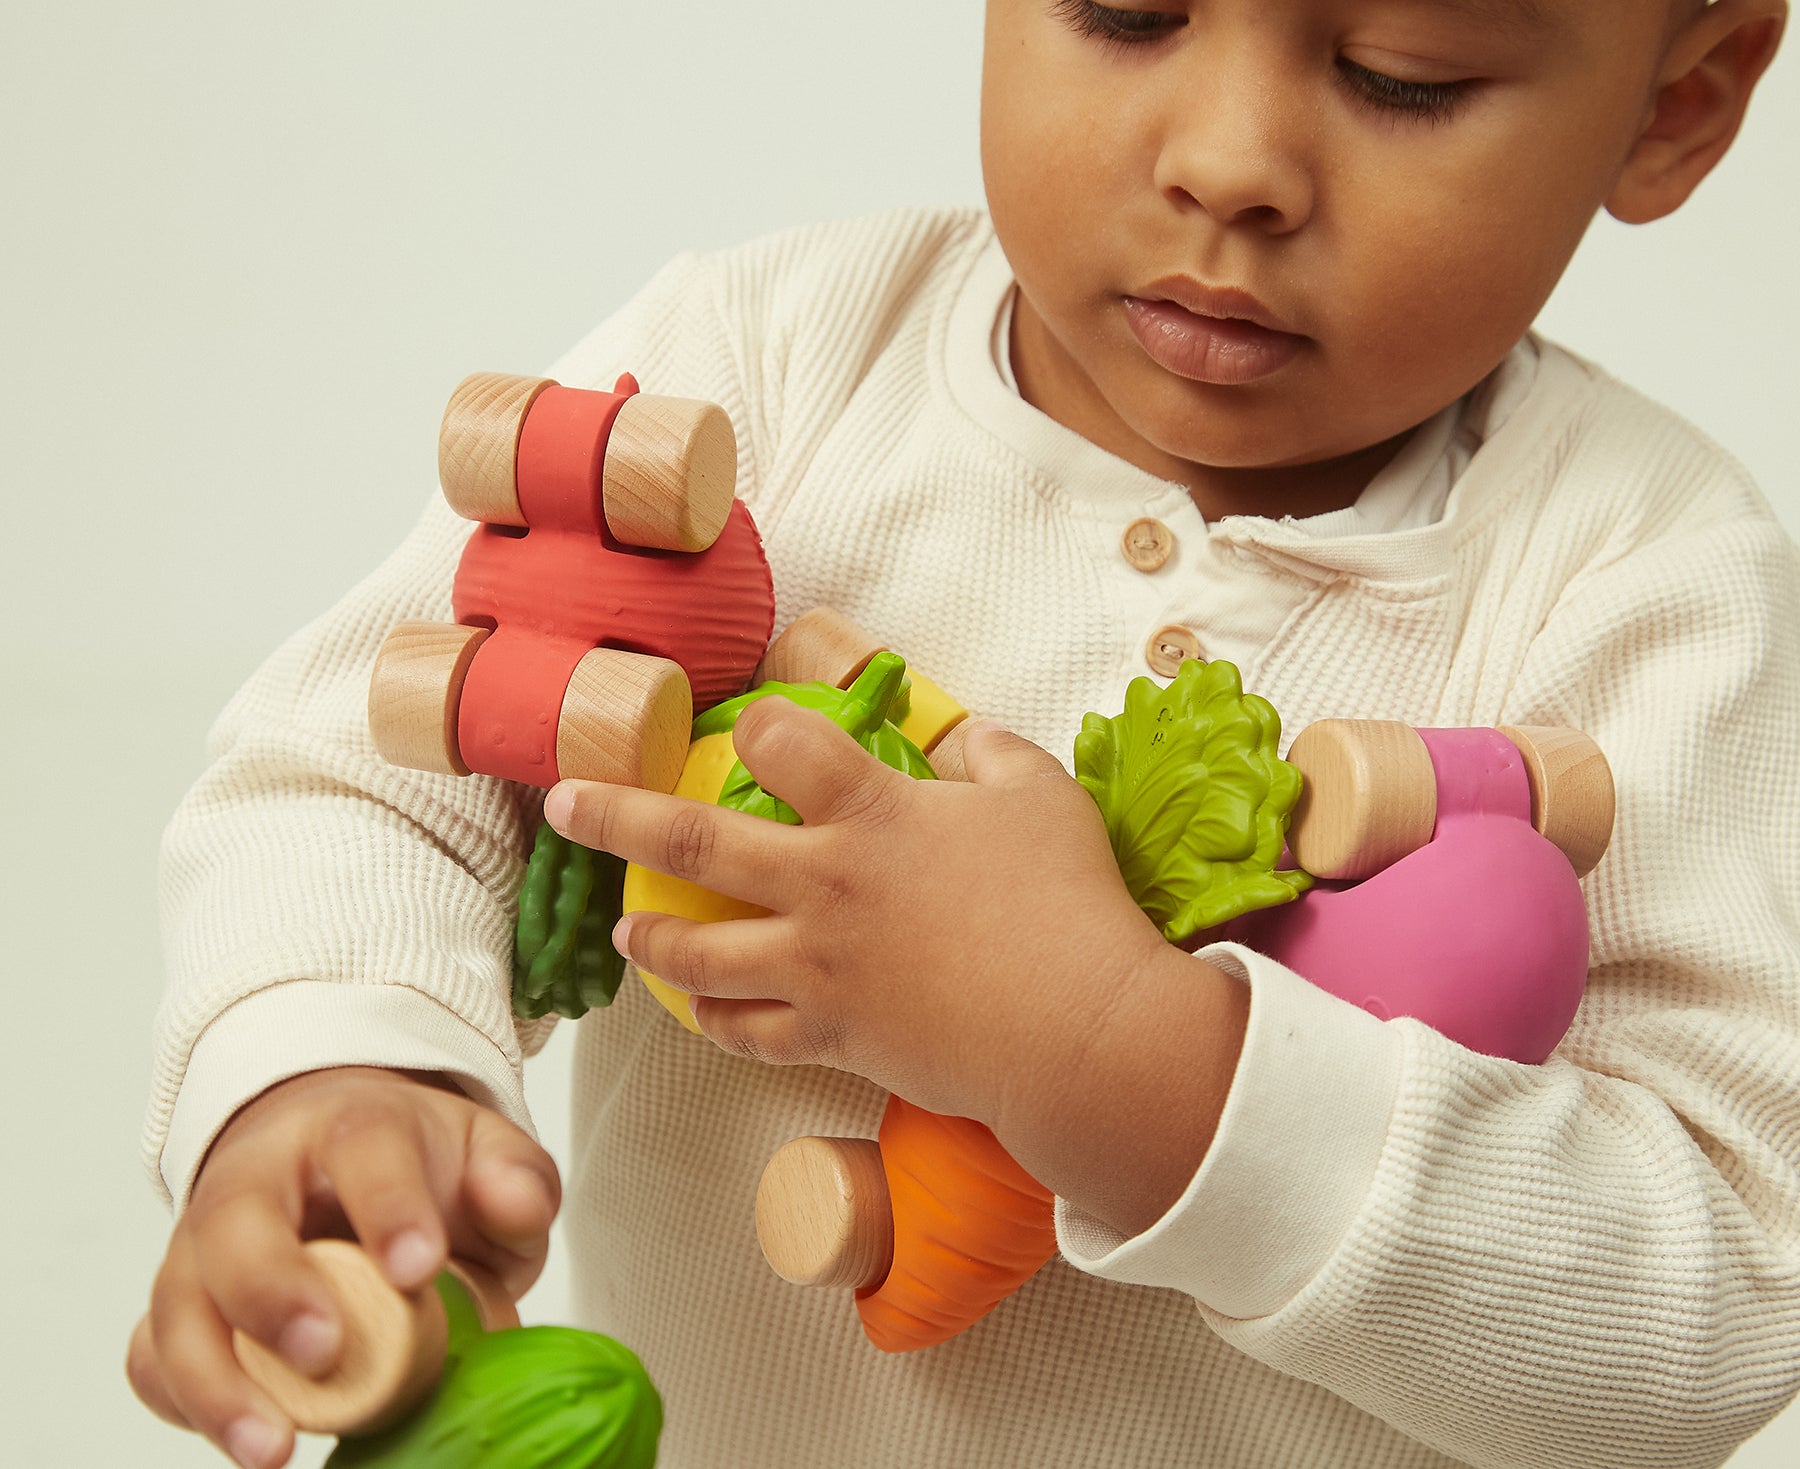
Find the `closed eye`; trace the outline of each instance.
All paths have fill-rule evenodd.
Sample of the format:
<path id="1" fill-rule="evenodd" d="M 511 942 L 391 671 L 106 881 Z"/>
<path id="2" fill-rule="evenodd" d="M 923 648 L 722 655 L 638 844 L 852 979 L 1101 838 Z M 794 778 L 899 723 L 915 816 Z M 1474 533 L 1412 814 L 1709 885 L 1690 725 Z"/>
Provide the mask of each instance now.
<path id="1" fill-rule="evenodd" d="M 1092 0 L 1053 0 L 1052 13 L 1079 35 L 1114 46 L 1128 46 L 1154 40 L 1186 24 L 1185 16 L 1161 11 L 1121 8 L 1099 4 Z"/>
<path id="2" fill-rule="evenodd" d="M 1469 80 L 1442 82 L 1418 82 L 1399 79 L 1341 57 L 1338 62 L 1340 75 L 1355 97 L 1368 106 L 1390 114 L 1436 123 L 1448 121 L 1465 101 L 1475 84 Z"/>

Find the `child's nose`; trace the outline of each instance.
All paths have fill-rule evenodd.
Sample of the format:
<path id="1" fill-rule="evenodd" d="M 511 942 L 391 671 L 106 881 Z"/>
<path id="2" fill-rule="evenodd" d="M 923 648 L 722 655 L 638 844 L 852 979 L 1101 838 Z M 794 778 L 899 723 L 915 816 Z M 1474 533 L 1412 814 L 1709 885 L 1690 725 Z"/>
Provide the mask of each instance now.
<path id="1" fill-rule="evenodd" d="M 1308 121 L 1270 76 L 1221 58 L 1165 109 L 1164 132 L 1154 175 L 1158 191 L 1180 209 L 1198 208 L 1221 224 L 1244 224 L 1278 235 L 1300 228 L 1314 207 L 1315 181 L 1307 147 Z"/>

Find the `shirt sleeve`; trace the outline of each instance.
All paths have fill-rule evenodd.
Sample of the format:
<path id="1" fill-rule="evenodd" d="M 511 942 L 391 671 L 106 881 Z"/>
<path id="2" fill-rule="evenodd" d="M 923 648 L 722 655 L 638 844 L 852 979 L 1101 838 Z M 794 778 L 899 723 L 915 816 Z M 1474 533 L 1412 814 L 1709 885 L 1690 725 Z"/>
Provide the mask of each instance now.
<path id="1" fill-rule="evenodd" d="M 153 1177 L 179 1208 L 214 1137 L 241 1105 L 280 1079 L 323 1066 L 373 1064 L 448 1072 L 472 1095 L 529 1128 L 520 1076 L 524 1053 L 542 1042 L 547 1023 L 516 1027 L 509 1007 L 513 910 L 539 794 L 494 778 L 436 775 L 392 767 L 377 757 L 367 723 L 367 692 L 375 657 L 389 629 L 405 619 L 449 621 L 453 572 L 470 530 L 435 493 L 410 536 L 373 574 L 276 652 L 227 706 L 208 737 L 209 768 L 179 806 L 164 836 L 160 885 L 168 986 L 154 1028 L 154 1075 L 143 1148 Z M 744 349 L 722 318 L 712 257 L 679 257 L 548 373 L 568 386 L 610 387 L 620 371 L 636 373 L 645 390 L 721 403 L 739 428 L 739 496 L 753 499 L 757 456 L 741 371 Z"/>
<path id="2" fill-rule="evenodd" d="M 1469 1052 L 1413 1020 L 1379 1023 L 1248 950 L 1213 949 L 1203 955 L 1250 985 L 1252 1007 L 1243 1055 L 1209 1157 L 1168 1215 L 1131 1240 L 1060 1202 L 1059 1240 L 1070 1261 L 1096 1275 L 1186 1291 L 1221 1337 L 1267 1365 L 1325 1387 L 1447 1456 L 1485 1468 L 1582 1463 L 1715 1465 L 1787 1404 L 1800 1378 L 1800 995 L 1800 572 L 1794 546 L 1764 509 L 1714 507 L 1572 584 L 1532 645 L 1510 700 L 1523 722 L 1576 724 L 1596 737 L 1614 769 L 1619 814 L 1610 851 L 1584 884 L 1592 930 L 1589 986 L 1572 1029 L 1547 1063 L 1530 1067 Z"/>

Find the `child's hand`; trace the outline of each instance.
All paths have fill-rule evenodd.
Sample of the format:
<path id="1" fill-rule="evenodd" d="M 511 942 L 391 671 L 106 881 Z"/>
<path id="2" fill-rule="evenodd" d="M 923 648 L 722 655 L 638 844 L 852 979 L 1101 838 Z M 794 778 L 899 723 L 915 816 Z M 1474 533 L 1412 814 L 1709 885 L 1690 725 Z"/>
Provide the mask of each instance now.
<path id="1" fill-rule="evenodd" d="M 775 1063 L 816 1063 L 852 1071 L 933 1110 L 993 1123 L 1017 1101 L 1010 1091 L 1070 1075 L 1100 1029 L 1119 985 L 1157 960 L 1167 946 L 1130 897 L 1118 873 L 1100 814 L 1090 796 L 1044 750 L 995 726 L 975 726 L 966 741 L 969 782 L 916 781 L 876 761 L 823 715 L 771 696 L 746 707 L 734 728 L 736 752 L 764 788 L 792 805 L 806 824 L 793 827 L 705 804 L 618 786 L 568 780 L 554 789 L 545 810 L 554 827 L 572 839 L 771 910 L 768 917 L 705 924 L 644 911 L 626 917 L 614 938 L 633 961 L 674 987 L 696 995 L 695 1016 L 707 1036 L 729 1051 Z"/>
<path id="2" fill-rule="evenodd" d="M 214 1143 L 156 1280 L 150 1311 L 133 1334 L 126 1370 L 137 1394 L 160 1417 L 198 1431 L 242 1464 L 260 1469 L 285 1463 L 293 1447 L 293 1427 L 239 1368 L 232 1349 L 232 1328 L 241 1329 L 314 1376 L 331 1368 L 341 1349 L 341 1326 L 331 1293 L 301 1252 L 301 1241 L 323 1235 L 354 1235 L 397 1287 L 411 1291 L 431 1280 L 450 1254 L 486 1266 L 516 1298 L 540 1273 L 561 1189 L 551 1158 L 514 1125 L 455 1091 L 388 1070 L 345 1068 L 305 1074 L 272 1088 L 238 1113 Z"/>

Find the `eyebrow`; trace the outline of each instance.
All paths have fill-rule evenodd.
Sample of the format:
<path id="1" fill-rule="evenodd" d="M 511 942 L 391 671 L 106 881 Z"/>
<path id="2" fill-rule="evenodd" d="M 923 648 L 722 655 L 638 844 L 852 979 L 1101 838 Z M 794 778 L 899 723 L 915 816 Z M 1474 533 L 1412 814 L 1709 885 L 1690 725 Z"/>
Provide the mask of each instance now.
<path id="1" fill-rule="evenodd" d="M 1497 29 L 1520 29 L 1535 32 L 1547 31 L 1555 27 L 1557 20 L 1551 9 L 1539 0 L 1407 0 L 1410 4 L 1427 9 L 1461 13 L 1484 25 Z"/>

